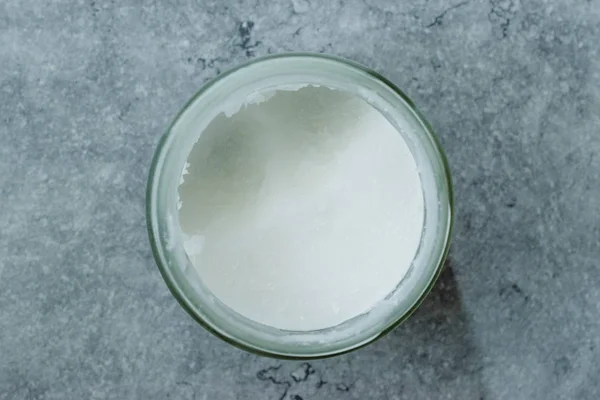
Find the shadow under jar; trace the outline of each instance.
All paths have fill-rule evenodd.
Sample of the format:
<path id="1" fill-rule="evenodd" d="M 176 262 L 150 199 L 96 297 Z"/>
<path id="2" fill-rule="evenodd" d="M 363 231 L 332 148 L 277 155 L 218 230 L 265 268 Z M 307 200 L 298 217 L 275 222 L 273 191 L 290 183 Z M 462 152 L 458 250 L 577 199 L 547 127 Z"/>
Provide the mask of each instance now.
<path id="1" fill-rule="evenodd" d="M 224 73 L 206 84 L 183 108 L 160 141 L 153 160 L 147 188 L 147 218 L 150 241 L 158 267 L 171 292 L 188 313 L 206 329 L 235 346 L 261 355 L 296 359 L 326 357 L 347 352 L 370 343 L 394 328 L 416 309 L 439 275 L 448 250 L 452 219 L 452 186 L 447 162 L 431 128 L 406 95 L 379 74 L 350 61 L 323 55 L 293 53 L 259 58 Z"/>

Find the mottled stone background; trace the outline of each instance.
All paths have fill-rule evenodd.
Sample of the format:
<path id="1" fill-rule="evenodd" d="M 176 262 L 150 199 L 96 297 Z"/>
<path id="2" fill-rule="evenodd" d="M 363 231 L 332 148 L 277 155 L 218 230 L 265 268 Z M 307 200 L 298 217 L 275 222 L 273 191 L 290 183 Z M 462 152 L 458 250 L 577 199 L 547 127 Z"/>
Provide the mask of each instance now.
<path id="1" fill-rule="evenodd" d="M 0 399 L 207 399 L 211 400 L 406 399 L 599 399 L 600 391 L 600 0 L 335 0 L 206 1 L 176 0 L 1 0 L 0 9 Z M 152 258 L 145 231 L 144 188 L 152 152 L 169 120 L 203 82 L 236 63 L 265 54 L 294 50 L 325 52 L 359 61 L 386 75 L 410 95 L 435 127 L 449 157 L 456 187 L 456 226 L 448 270 L 418 313 L 389 336 L 355 353 L 307 364 L 259 358 L 228 346 L 201 329 L 178 305 L 165 287 Z"/>

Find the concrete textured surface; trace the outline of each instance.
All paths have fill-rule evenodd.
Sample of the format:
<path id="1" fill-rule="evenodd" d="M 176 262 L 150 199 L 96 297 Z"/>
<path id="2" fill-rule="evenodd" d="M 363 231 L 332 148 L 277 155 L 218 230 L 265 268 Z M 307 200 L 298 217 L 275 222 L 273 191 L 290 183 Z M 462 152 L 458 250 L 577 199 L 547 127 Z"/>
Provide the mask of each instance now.
<path id="1" fill-rule="evenodd" d="M 266 400 L 351 399 L 600 399 L 600 36 L 600 0 L 380 0 L 161 1 L 155 0 L 1 0 L 0 13 L 0 399 L 262 399 Z M 145 180 L 154 148 L 171 118 L 203 82 L 236 63 L 264 54 L 294 50 L 324 52 L 354 59 L 386 75 L 410 95 L 434 126 L 448 154 L 456 188 L 456 224 L 448 270 L 417 314 L 385 338 L 361 350 L 336 358 L 306 363 L 261 358 L 233 348 L 202 330 L 175 302 L 155 267 L 146 235 L 144 211 Z"/>

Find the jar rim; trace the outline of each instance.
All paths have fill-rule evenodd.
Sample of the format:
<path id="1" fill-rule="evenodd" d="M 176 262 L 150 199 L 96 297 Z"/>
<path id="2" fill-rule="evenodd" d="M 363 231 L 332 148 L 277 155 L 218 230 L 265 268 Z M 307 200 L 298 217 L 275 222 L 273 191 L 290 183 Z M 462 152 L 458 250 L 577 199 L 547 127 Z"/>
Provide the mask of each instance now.
<path id="1" fill-rule="evenodd" d="M 452 181 L 447 159 L 432 127 L 417 109 L 412 100 L 390 81 L 376 72 L 353 61 L 329 55 L 310 53 L 284 53 L 260 57 L 239 65 L 224 72 L 203 85 L 181 109 L 174 118 L 158 143 L 149 172 L 146 196 L 146 213 L 147 227 L 151 246 L 155 261 L 162 276 L 172 294 L 188 314 L 205 329 L 226 342 L 239 348 L 259 355 L 285 359 L 308 359 L 323 358 L 346 353 L 362 347 L 384 336 L 403 322 L 417 309 L 436 282 L 443 269 L 444 261 L 448 253 L 454 216 L 454 211 Z M 168 246 L 160 235 L 161 231 L 158 224 L 157 199 L 160 173 L 164 161 L 175 134 L 173 128 L 182 117 L 207 90 L 243 68 L 264 63 L 295 58 L 325 61 L 358 71 L 369 76 L 393 92 L 412 113 L 422 128 L 422 132 L 431 143 L 439 162 L 440 170 L 440 178 L 446 190 L 445 195 L 447 202 L 447 219 L 441 242 L 440 253 L 437 258 L 437 265 L 432 266 L 428 282 L 411 306 L 386 324 L 385 328 L 380 330 L 375 334 L 339 348 L 333 348 L 326 351 L 308 352 L 286 352 L 253 343 L 249 343 L 227 334 L 224 327 L 216 326 L 203 316 L 190 300 L 173 274 L 173 266 L 167 261 Z"/>

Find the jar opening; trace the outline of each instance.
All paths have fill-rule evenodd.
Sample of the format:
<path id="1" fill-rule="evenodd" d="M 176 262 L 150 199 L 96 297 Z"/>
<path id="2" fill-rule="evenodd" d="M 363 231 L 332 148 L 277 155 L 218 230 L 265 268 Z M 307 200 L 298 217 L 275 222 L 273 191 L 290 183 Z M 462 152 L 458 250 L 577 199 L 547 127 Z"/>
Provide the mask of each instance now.
<path id="1" fill-rule="evenodd" d="M 411 103 L 400 91 L 379 75 L 351 62 L 318 55 L 288 54 L 259 59 L 224 74 L 203 88 L 188 104 L 175 120 L 158 148 L 150 174 L 148 190 L 148 223 L 151 240 L 158 266 L 173 294 L 190 314 L 205 327 L 235 345 L 262 354 L 282 357 L 311 358 L 338 354 L 361 346 L 384 334 L 408 316 L 416 308 L 439 274 L 448 246 L 451 223 L 451 185 L 446 161 L 430 128 Z M 195 170 L 190 160 L 195 148 L 200 154 L 212 147 L 201 143 L 211 136 L 204 136 L 221 117 L 221 124 L 232 123 L 232 117 L 253 107 L 270 104 L 275 109 L 286 102 L 279 94 L 300 93 L 303 87 L 324 98 L 332 94 L 358 100 L 372 109 L 389 125 L 414 158 L 421 188 L 423 209 L 414 259 L 393 290 L 380 302 L 356 315 L 341 319 L 339 325 L 316 324 L 306 331 L 290 325 L 292 329 L 282 330 L 261 323 L 260 315 L 248 318 L 222 299 L 227 296 L 214 296 L 205 276 L 200 279 L 189 279 L 195 271 L 193 256 L 199 248 L 205 248 L 207 236 L 199 240 L 190 225 L 205 226 L 193 218 L 214 219 L 215 209 L 206 209 L 203 215 L 187 211 L 184 194 L 187 178 L 207 167 L 209 157 L 200 158 L 202 168 Z M 255 157 L 245 166 L 238 166 L 237 174 L 250 174 L 235 184 L 235 180 L 221 179 L 217 186 L 245 196 L 224 195 L 214 202 L 231 206 L 230 201 L 248 198 L 246 190 L 256 190 L 253 172 L 265 168 L 260 157 Z M 263 139 L 261 146 L 249 141 L 268 160 L 281 158 L 273 141 Z M 236 153 L 235 142 L 222 145 L 221 156 L 213 159 L 217 164 L 223 161 L 223 155 Z M 258 118 L 257 126 L 274 122 L 256 113 L 250 113 L 242 132 L 247 129 L 252 118 Z M 303 172 L 306 182 L 328 175 L 323 170 L 317 173 L 309 168 Z M 350 107 L 339 112 L 350 121 L 356 117 Z M 207 193 L 205 184 L 204 194 L 195 194 L 206 199 L 219 191 Z M 277 234 L 271 233 L 272 243 L 264 248 L 270 248 L 279 239 Z M 302 135 L 291 135 L 291 143 L 277 144 L 289 146 Z M 278 122 L 284 126 L 286 121 L 293 121 L 293 115 Z M 187 165 L 187 173 L 180 187 L 182 173 Z M 206 182 L 210 183 L 215 175 L 208 175 Z M 229 225 L 241 219 L 230 218 Z M 339 144 L 325 140 L 324 145 Z M 285 241 L 280 241 L 279 248 L 286 245 Z M 271 171 L 274 175 L 278 168 L 273 167 Z M 212 282 L 223 282 L 222 277 Z M 321 141 L 327 137 L 312 138 Z M 361 173 L 360 167 L 352 172 Z"/>

